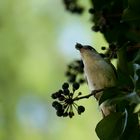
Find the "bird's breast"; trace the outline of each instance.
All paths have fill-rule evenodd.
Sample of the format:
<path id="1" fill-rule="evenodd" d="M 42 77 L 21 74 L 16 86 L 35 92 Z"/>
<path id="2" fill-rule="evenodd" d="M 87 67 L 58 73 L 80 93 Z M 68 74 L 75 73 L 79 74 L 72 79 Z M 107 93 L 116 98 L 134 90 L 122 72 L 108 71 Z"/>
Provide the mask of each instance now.
<path id="1" fill-rule="evenodd" d="M 99 63 L 93 63 L 89 65 L 90 64 L 85 64 L 84 67 L 84 71 L 87 78 L 88 85 L 90 90 L 92 91 L 93 90 L 101 89 L 106 87 L 110 87 L 115 85 L 116 78 L 111 66 L 107 63 L 97 62 Z"/>

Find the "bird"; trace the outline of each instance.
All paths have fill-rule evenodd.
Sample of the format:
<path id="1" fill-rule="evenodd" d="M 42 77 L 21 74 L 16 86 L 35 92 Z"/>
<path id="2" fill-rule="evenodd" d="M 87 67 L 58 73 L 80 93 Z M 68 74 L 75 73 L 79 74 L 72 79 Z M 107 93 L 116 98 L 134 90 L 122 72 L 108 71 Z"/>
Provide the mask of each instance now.
<path id="1" fill-rule="evenodd" d="M 88 45 L 83 45 L 79 43 L 78 42 L 75 46 L 76 49 L 79 50 L 81 57 L 82 60 L 84 65 L 84 72 L 87 82 L 90 92 L 97 90 L 104 89 L 109 87 L 113 87 L 116 85 L 117 77 L 116 71 L 114 66 L 113 66 L 111 62 L 108 61 L 104 58 L 92 47 Z M 106 105 L 106 103 L 105 102 L 100 105 L 100 106 L 102 113 L 104 117 L 108 115 L 112 112 L 115 112 L 115 107 L 114 105 L 110 106 Z M 97 100 L 98 101 L 99 101 L 103 93 L 103 91 L 99 92 L 97 92 L 94 96 Z"/>

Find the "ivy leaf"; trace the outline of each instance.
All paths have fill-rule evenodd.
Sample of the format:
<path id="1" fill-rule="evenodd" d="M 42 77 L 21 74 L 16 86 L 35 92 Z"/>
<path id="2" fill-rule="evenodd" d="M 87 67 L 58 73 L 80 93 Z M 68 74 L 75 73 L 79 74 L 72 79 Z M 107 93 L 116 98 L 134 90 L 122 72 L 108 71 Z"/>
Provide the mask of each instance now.
<path id="1" fill-rule="evenodd" d="M 96 10 L 101 10 L 104 6 L 109 4 L 112 0 L 106 0 L 107 1 L 101 0 L 91 0 L 91 1 L 93 5 Z M 114 1 L 116 0 L 113 0 Z"/>
<path id="2" fill-rule="evenodd" d="M 139 9 L 140 5 L 140 0 L 128 0 L 128 4 L 130 8 L 138 12 L 140 12 L 140 7 Z"/>
<path id="3" fill-rule="evenodd" d="M 128 0 L 128 8 L 125 9 L 122 16 L 122 19 L 131 25 L 132 28 L 126 33 L 126 36 L 132 40 L 137 41 L 135 42 L 139 42 L 140 34 L 139 30 L 138 30 L 140 27 L 140 13 L 139 15 L 140 11 L 140 7 L 139 9 L 140 5 L 140 0 Z"/>
<path id="4" fill-rule="evenodd" d="M 128 8 L 124 10 L 123 17 L 124 20 L 127 21 L 131 22 L 136 23 L 139 25 L 140 21 L 140 13 L 139 15 L 140 11 L 140 7 L 139 9 L 140 5 L 140 0 L 128 0 Z"/>
<path id="5" fill-rule="evenodd" d="M 135 104 L 139 104 L 140 102 L 140 98 L 138 94 L 134 91 L 133 92 L 126 95 L 123 95 L 112 99 L 108 101 L 108 104 L 115 104 L 119 103 L 123 101 L 129 101 L 131 105 L 132 104 L 134 103 Z"/>
<path id="6" fill-rule="evenodd" d="M 127 124 L 127 117 L 128 115 L 126 110 L 124 113 L 113 113 L 109 115 L 100 121 L 97 125 L 95 130 L 97 134 L 97 135 L 100 139 L 101 140 L 119 140 L 125 129 Z"/>
<path id="7" fill-rule="evenodd" d="M 138 31 L 137 31 L 133 30 L 135 31 L 131 30 L 127 32 L 126 35 L 128 38 L 129 39 L 130 39 L 136 42 L 139 42 L 140 38 L 140 32 Z M 140 26 L 135 25 L 139 28 L 140 28 Z M 140 21 L 138 24 L 140 25 Z"/>
<path id="8" fill-rule="evenodd" d="M 123 19 L 128 22 L 138 24 L 140 23 L 140 14 L 136 11 L 133 10 L 129 8 L 127 8 L 126 10 L 125 8 L 123 15 Z"/>
<path id="9" fill-rule="evenodd" d="M 118 88 L 116 87 L 110 87 L 108 88 L 107 88 L 104 90 L 102 95 L 99 101 L 99 105 L 100 105 L 105 101 L 111 99 L 120 94 L 120 92 Z"/>

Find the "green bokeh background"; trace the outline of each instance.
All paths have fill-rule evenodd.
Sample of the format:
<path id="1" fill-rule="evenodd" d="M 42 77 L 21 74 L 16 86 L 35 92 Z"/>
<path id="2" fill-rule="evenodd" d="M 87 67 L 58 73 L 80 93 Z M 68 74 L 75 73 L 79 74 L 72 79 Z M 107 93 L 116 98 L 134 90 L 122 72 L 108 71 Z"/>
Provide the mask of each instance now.
<path id="1" fill-rule="evenodd" d="M 0 139 L 3 140 L 86 140 L 98 140 L 98 139 L 94 130 L 96 125 L 101 118 L 101 115 L 96 102 L 94 99 L 79 101 L 79 104 L 82 104 L 87 108 L 84 114 L 80 116 L 76 115 L 73 119 L 65 118 L 59 118 L 55 115 L 55 111 L 51 106 L 52 99 L 50 97 L 52 93 L 58 90 L 66 79 L 64 75 L 65 70 L 68 63 L 75 59 L 80 58 L 79 53 L 75 50 L 74 46 L 76 42 L 92 45 L 98 50 L 100 50 L 99 46 L 106 46 L 107 44 L 100 33 L 93 33 L 90 28 L 92 26 L 88 12 L 87 12 L 82 16 L 73 15 L 67 12 L 66 12 L 61 0 L 1 0 L 0 3 Z M 86 85 L 80 89 L 87 95 L 89 92 L 87 85 Z M 87 7 L 86 11 L 90 6 L 90 2 L 82 0 L 81 3 Z"/>

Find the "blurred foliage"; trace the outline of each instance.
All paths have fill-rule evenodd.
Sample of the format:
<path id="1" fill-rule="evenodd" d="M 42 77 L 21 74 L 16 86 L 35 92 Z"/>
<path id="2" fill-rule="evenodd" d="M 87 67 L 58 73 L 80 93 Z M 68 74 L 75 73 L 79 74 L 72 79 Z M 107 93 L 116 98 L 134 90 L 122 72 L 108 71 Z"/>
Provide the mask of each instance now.
<path id="1" fill-rule="evenodd" d="M 61 85 L 65 78 L 63 73 L 66 68 L 65 64 L 77 56 L 76 51 L 75 52 L 73 47 L 77 41 L 83 41 L 83 43 L 92 43 L 98 46 L 107 44 L 100 33 L 90 33 L 90 30 L 87 25 L 91 23 L 84 22 L 89 20 L 89 15 L 84 14 L 84 20 L 78 17 L 78 18 L 66 13 L 61 1 L 43 0 L 1 0 L 0 3 L 0 96 L 0 139 L 5 140 L 41 140 L 72 139 L 83 140 L 87 138 L 89 139 L 98 139 L 94 131 L 93 131 L 97 123 L 101 117 L 97 107 L 97 103 L 92 100 L 86 103 L 81 101 L 85 106 L 88 106 L 85 115 L 78 117 L 73 120 L 65 119 L 67 120 L 62 120 L 56 117 L 53 109 L 52 111 L 50 94 Z M 88 92 L 87 88 L 83 86 L 83 92 L 86 93 Z M 83 1 L 84 4 L 88 7 L 90 3 Z M 81 32 L 74 32 L 77 28 Z M 73 38 L 69 37 L 69 34 L 75 38 L 73 42 Z M 70 44 L 70 48 L 67 44 Z M 73 30 L 72 27 L 76 28 Z"/>

